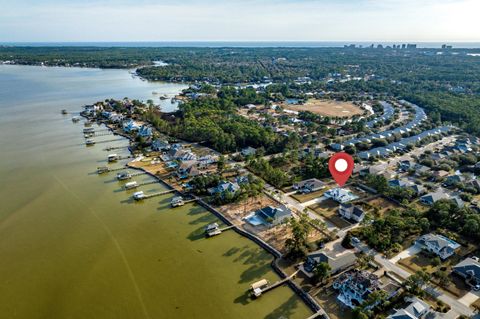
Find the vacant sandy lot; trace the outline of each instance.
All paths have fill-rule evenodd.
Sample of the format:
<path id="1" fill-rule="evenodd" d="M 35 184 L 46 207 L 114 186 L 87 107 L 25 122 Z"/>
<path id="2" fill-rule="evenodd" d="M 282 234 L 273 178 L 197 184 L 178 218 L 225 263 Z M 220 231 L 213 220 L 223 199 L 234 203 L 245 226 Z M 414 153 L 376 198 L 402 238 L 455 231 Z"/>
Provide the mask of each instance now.
<path id="1" fill-rule="evenodd" d="M 351 117 L 355 115 L 359 115 L 363 114 L 363 110 L 359 107 L 350 102 L 346 102 L 338 101 L 326 100 L 310 99 L 303 105 L 286 105 L 285 108 L 296 111 L 309 111 L 313 113 L 325 116 L 336 117 Z"/>

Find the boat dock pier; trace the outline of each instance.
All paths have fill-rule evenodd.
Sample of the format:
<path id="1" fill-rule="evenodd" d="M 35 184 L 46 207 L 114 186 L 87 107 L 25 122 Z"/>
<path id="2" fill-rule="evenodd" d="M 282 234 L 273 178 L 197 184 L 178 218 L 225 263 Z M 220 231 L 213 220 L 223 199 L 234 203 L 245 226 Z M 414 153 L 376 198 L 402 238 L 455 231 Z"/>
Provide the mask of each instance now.
<path id="1" fill-rule="evenodd" d="M 93 137 L 98 137 L 110 135 L 115 135 L 114 133 L 110 132 L 102 132 L 100 133 L 94 133 L 90 136 Z"/>
<path id="2" fill-rule="evenodd" d="M 127 191 L 138 187 L 152 184 L 156 184 L 160 182 L 158 180 L 154 180 L 152 181 L 147 181 L 139 183 L 138 183 L 135 181 L 130 182 L 125 185 L 125 190 L 127 190 Z"/>
<path id="3" fill-rule="evenodd" d="M 236 226 L 232 225 L 221 228 L 219 228 L 217 223 L 214 223 L 207 226 L 205 231 L 206 235 L 206 237 L 213 237 L 219 235 L 223 232 L 233 228 Z"/>
<path id="4" fill-rule="evenodd" d="M 113 155 L 109 155 L 108 159 L 107 159 L 109 163 L 115 162 L 121 160 L 129 159 L 134 158 L 132 155 L 122 156 L 120 156 L 116 154 L 111 154 Z"/>
<path id="5" fill-rule="evenodd" d="M 164 195 L 175 192 L 177 191 L 175 189 L 171 189 L 169 190 L 163 191 L 154 193 L 146 194 L 142 191 L 140 191 L 134 194 L 133 197 L 134 199 L 138 201 L 141 200 L 159 196 Z"/>
<path id="6" fill-rule="evenodd" d="M 103 167 L 98 167 L 97 169 L 97 173 L 100 174 L 104 174 L 104 173 L 117 171 L 124 170 L 128 167 L 126 166 L 115 168 L 110 168 L 106 166 Z"/>
<path id="7" fill-rule="evenodd" d="M 170 189 L 172 190 L 168 190 L 154 193 L 150 194 L 146 194 L 145 197 L 145 199 L 151 198 L 153 197 L 165 195 L 173 192 L 177 192 L 176 191 L 175 189 Z"/>
<path id="8" fill-rule="evenodd" d="M 140 172 L 130 174 L 131 177 L 133 177 L 147 174 L 148 173 L 144 171 L 140 171 Z"/>
<path id="9" fill-rule="evenodd" d="M 115 146 L 117 147 L 111 146 L 109 146 L 105 148 L 104 151 L 110 151 L 118 149 L 122 149 L 130 147 L 128 146 Z"/>
<path id="10" fill-rule="evenodd" d="M 252 285 L 252 292 L 254 296 L 254 297 L 258 298 L 259 297 L 263 294 L 276 288 L 286 283 L 295 277 L 299 271 L 300 270 L 298 270 L 289 276 L 270 285 L 258 282 L 253 284 Z"/>
<path id="11" fill-rule="evenodd" d="M 108 143 L 115 142 L 124 141 L 124 138 L 118 138 L 120 139 L 116 139 L 110 140 L 100 141 L 96 142 L 97 144 L 102 143 Z"/>

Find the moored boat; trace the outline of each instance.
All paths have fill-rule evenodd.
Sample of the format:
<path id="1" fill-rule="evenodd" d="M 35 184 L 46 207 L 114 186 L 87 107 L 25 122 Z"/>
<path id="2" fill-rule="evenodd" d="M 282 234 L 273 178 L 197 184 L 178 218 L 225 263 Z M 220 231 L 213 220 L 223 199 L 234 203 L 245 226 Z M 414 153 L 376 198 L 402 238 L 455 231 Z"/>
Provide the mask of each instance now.
<path id="1" fill-rule="evenodd" d="M 109 154 L 107 158 L 108 162 L 117 162 L 115 161 L 119 160 L 120 157 L 116 154 Z"/>
<path id="2" fill-rule="evenodd" d="M 117 174 L 117 179 L 120 180 L 126 180 L 131 179 L 132 176 L 131 175 L 129 172 L 121 172 Z"/>
<path id="3" fill-rule="evenodd" d="M 83 129 L 83 133 L 86 134 L 95 133 L 95 129 L 92 127 L 88 127 Z"/>
<path id="4" fill-rule="evenodd" d="M 133 182 L 129 182 L 125 184 L 125 189 L 130 190 L 128 189 L 133 189 L 138 187 L 138 183 L 135 181 L 131 181 Z"/>
<path id="5" fill-rule="evenodd" d="M 172 207 L 176 207 L 183 206 L 185 204 L 183 199 L 184 198 L 180 196 L 176 196 L 174 197 L 173 197 L 171 201 L 171 205 Z"/>
<path id="6" fill-rule="evenodd" d="M 143 199 L 147 197 L 146 196 L 143 191 L 138 191 L 140 192 L 137 192 L 133 194 L 133 198 L 138 201 Z"/>

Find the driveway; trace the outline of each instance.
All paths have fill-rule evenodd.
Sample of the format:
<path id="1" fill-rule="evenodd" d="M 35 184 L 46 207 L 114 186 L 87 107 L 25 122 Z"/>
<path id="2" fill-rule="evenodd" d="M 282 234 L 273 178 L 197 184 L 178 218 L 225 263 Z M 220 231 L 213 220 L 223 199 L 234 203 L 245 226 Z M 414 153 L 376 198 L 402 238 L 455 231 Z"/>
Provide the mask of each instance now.
<path id="1" fill-rule="evenodd" d="M 405 250 L 401 252 L 400 253 L 389 260 L 390 262 L 395 264 L 396 263 L 402 259 L 408 258 L 417 254 L 421 251 L 421 247 L 419 245 L 415 244 Z"/>
<path id="2" fill-rule="evenodd" d="M 457 300 L 461 303 L 467 306 L 469 306 L 476 302 L 480 297 L 480 291 L 474 291 L 472 290 L 459 299 Z"/>
<path id="3" fill-rule="evenodd" d="M 327 199 L 325 196 L 321 196 L 319 197 L 303 203 L 301 204 L 305 207 L 311 206 L 315 204 L 319 203 Z"/>

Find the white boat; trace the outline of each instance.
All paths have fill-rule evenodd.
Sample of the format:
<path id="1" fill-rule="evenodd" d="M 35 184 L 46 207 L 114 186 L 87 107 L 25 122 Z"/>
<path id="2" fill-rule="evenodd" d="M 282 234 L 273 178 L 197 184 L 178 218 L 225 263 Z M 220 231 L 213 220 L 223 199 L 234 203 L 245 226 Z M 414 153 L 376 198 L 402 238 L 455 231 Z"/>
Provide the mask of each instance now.
<path id="1" fill-rule="evenodd" d="M 85 142 L 85 144 L 88 146 L 96 144 L 95 143 L 95 141 L 91 139 L 87 139 Z"/>
<path id="2" fill-rule="evenodd" d="M 131 181 L 133 182 L 129 182 L 125 184 L 125 189 L 130 190 L 128 189 L 133 189 L 138 187 L 138 183 L 135 181 Z"/>
<path id="3" fill-rule="evenodd" d="M 118 160 L 119 160 L 119 156 L 116 154 L 109 154 L 107 158 L 108 162 L 114 162 Z"/>
<path id="4" fill-rule="evenodd" d="M 128 172 L 121 172 L 117 174 L 117 179 L 120 180 L 127 180 L 131 178 L 132 177 L 130 173 Z"/>
<path id="5" fill-rule="evenodd" d="M 183 206 L 185 204 L 183 199 L 184 198 L 180 196 L 176 196 L 172 198 L 171 202 L 171 206 L 174 207 Z"/>
<path id="6" fill-rule="evenodd" d="M 146 197 L 143 191 L 138 191 L 140 192 L 137 192 L 133 194 L 133 198 L 138 201 L 139 200 L 141 200 L 145 198 Z"/>
<path id="7" fill-rule="evenodd" d="M 91 127 L 87 127 L 83 129 L 83 132 L 84 134 L 95 133 L 95 128 Z"/>

